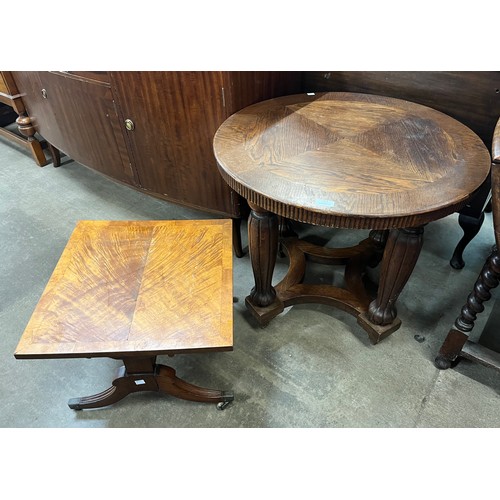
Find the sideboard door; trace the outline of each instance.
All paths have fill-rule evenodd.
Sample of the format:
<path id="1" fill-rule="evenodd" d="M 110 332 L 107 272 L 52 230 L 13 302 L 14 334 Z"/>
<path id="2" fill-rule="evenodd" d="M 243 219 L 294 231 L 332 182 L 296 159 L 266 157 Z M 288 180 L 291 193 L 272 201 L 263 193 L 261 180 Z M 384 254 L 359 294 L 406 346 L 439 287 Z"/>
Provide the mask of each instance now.
<path id="1" fill-rule="evenodd" d="M 96 80 L 64 72 L 13 72 L 14 78 L 32 122 L 36 129 L 47 141 L 79 163 L 91 167 L 112 178 L 132 185 L 136 184 L 133 167 L 129 159 L 126 142 L 109 82 Z"/>
<path id="2" fill-rule="evenodd" d="M 126 131 L 130 144 L 141 188 L 178 203 L 234 217 L 239 217 L 239 206 L 232 191 L 223 180 L 218 171 L 213 152 L 212 140 L 216 131 L 225 118 L 222 72 L 184 72 L 110 72 L 115 97 L 119 104 L 124 121 L 128 120 L 129 127 Z"/>

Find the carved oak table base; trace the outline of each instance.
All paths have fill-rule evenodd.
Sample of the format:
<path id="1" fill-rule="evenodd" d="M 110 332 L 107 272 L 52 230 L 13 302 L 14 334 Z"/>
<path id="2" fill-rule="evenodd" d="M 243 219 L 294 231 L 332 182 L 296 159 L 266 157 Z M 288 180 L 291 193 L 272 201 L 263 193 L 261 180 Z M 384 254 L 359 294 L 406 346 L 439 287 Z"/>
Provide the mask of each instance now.
<path id="1" fill-rule="evenodd" d="M 374 95 L 338 92 L 284 96 L 254 104 L 230 116 L 219 128 L 214 138 L 214 151 L 220 173 L 230 187 L 246 199 L 252 209 L 248 224 L 250 256 L 256 285 L 246 299 L 246 306 L 263 326 L 289 305 L 301 302 L 319 302 L 340 307 L 354 315 L 374 344 L 400 327 L 395 304 L 415 265 L 422 246 L 423 226 L 463 208 L 487 178 L 490 168 L 490 156 L 482 141 L 463 124 L 433 109 L 407 101 Z M 286 239 L 283 243 L 291 261 L 288 273 L 276 287 L 271 286 L 278 247 L 278 217 L 324 227 L 373 230 L 370 238 L 347 250 L 320 249 L 293 239 Z M 330 263 L 345 263 L 345 288 L 302 284 L 307 259 Z M 362 283 L 363 270 L 373 250 L 380 253 L 383 243 L 380 234 L 389 230 L 381 264 L 379 289 L 375 298 L 369 297 Z"/>
<path id="2" fill-rule="evenodd" d="M 253 204 L 249 220 L 249 242 L 251 259 L 255 281 L 255 286 L 245 301 L 247 307 L 261 326 L 265 326 L 286 307 L 301 303 L 321 303 L 337 307 L 357 317 L 359 324 L 366 330 L 372 343 L 376 344 L 382 339 L 397 330 L 402 323 L 397 316 L 395 304 L 417 261 L 422 245 L 423 228 L 394 230 L 390 232 L 387 243 L 385 243 L 387 234 L 383 231 L 372 231 L 369 237 L 355 246 L 347 248 L 326 248 L 294 238 L 284 238 L 281 242 L 290 262 L 287 274 L 274 288 L 271 283 L 277 254 L 278 232 L 277 218 L 274 214 L 259 209 Z M 333 265 L 345 265 L 344 278 L 345 288 L 322 284 L 303 284 L 307 261 Z M 381 278 L 377 296 L 371 297 L 365 287 L 363 277 L 367 265 L 375 266 L 379 262 L 383 251 Z"/>

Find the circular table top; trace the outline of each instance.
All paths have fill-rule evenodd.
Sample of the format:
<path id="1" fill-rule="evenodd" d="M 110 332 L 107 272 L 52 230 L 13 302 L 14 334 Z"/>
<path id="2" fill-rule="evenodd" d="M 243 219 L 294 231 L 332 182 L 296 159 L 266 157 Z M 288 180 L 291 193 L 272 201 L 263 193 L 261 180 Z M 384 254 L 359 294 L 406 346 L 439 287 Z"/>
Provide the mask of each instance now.
<path id="1" fill-rule="evenodd" d="M 285 96 L 257 103 L 230 116 L 219 128 L 214 138 L 214 152 L 221 174 L 229 185 L 250 202 L 284 217 L 304 222 L 334 227 L 381 229 L 421 225 L 459 210 L 487 177 L 491 164 L 490 154 L 479 137 L 463 124 L 441 112 L 409 101 L 367 94 L 332 92 Z"/>

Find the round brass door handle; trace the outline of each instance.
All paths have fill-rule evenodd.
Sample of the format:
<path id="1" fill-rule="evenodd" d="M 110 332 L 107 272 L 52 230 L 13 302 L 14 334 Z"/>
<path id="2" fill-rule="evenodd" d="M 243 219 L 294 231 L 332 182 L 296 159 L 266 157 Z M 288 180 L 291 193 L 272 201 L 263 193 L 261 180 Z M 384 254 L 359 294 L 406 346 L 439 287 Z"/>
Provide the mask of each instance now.
<path id="1" fill-rule="evenodd" d="M 128 131 L 133 131 L 135 129 L 135 125 L 133 121 L 129 119 L 126 119 L 125 122 L 125 126 Z"/>

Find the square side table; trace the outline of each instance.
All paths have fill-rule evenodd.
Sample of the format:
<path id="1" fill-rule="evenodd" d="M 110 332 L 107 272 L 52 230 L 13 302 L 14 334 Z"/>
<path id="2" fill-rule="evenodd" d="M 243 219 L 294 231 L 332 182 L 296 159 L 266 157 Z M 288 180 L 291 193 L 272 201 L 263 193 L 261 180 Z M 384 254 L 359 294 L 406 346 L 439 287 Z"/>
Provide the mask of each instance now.
<path id="1" fill-rule="evenodd" d="M 140 391 L 158 391 L 191 401 L 219 403 L 221 409 L 234 399 L 232 393 L 195 386 L 177 377 L 173 368 L 156 363 L 156 356 L 233 350 L 232 274 L 232 225 L 231 220 L 211 220 L 137 221 L 79 221 L 71 236 L 13 355 L 18 359 L 105 357 L 123 360 L 123 364 L 109 389 L 93 396 L 71 399 L 68 404 L 73 409 L 97 408 L 115 403 L 130 393 Z"/>

